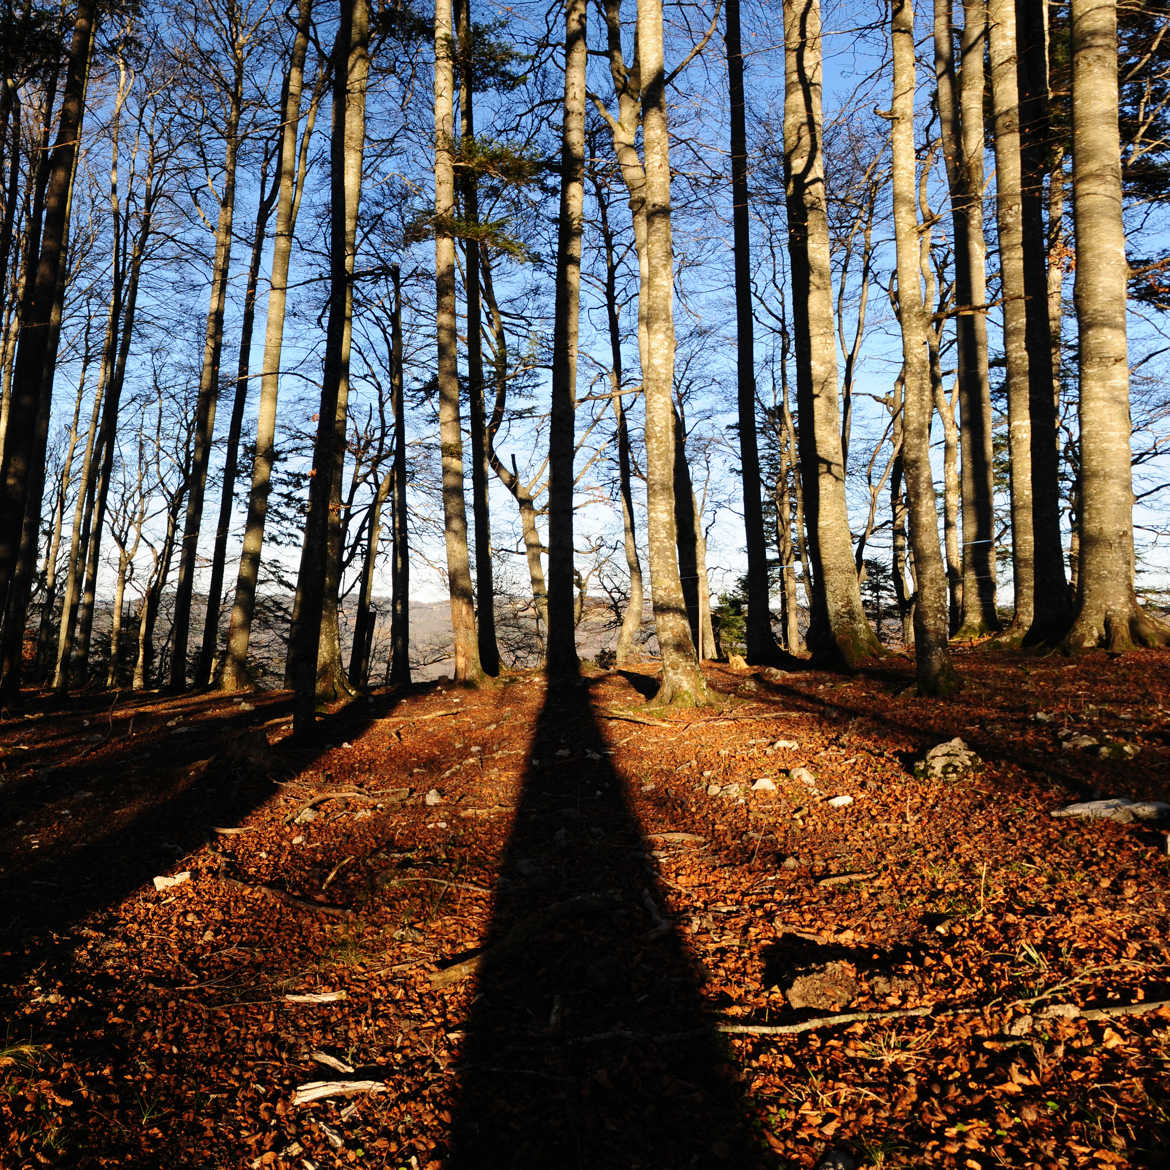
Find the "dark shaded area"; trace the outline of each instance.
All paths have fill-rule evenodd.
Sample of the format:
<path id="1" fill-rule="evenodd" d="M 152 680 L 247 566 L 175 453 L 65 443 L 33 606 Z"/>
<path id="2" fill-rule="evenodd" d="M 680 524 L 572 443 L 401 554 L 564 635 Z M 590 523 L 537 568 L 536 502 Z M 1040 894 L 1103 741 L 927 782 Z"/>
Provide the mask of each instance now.
<path id="1" fill-rule="evenodd" d="M 495 907 L 462 1049 L 449 1170 L 507 1167 L 666 1170 L 725 1165 L 745 1169 L 770 1164 L 753 1139 L 722 1041 L 711 1025 L 699 988 L 700 979 L 677 927 L 668 921 L 648 845 L 627 800 L 626 781 L 610 764 L 583 682 L 551 689 L 536 728 L 531 764 L 497 882 Z"/>
<path id="2" fill-rule="evenodd" d="M 317 741 L 311 749 L 304 746 L 268 748 L 260 725 L 292 707 L 289 698 L 235 716 L 212 715 L 206 729 L 151 742 L 150 751 L 128 739 L 125 754 L 22 781 L 9 792 L 0 788 L 0 820 L 9 825 L 71 792 L 109 810 L 132 804 L 140 809 L 129 822 L 102 832 L 98 825 L 84 825 L 85 839 L 73 847 L 46 850 L 31 863 L 9 864 L 0 871 L 0 971 L 10 980 L 26 965 L 45 961 L 47 948 L 64 954 L 72 948 L 69 939 L 54 940 L 50 948 L 48 935 L 67 932 L 92 912 L 117 903 L 205 843 L 214 826 L 234 825 L 275 793 L 277 776 L 286 768 L 300 772 L 331 747 L 361 734 L 372 720 L 385 716 L 399 703 L 402 691 L 360 699 L 319 720 Z"/>
<path id="3" fill-rule="evenodd" d="M 644 698 L 651 699 L 656 695 L 659 687 L 659 679 L 657 675 L 652 676 L 639 673 L 635 671 L 619 670 L 617 673 L 630 684 L 633 689 Z"/>

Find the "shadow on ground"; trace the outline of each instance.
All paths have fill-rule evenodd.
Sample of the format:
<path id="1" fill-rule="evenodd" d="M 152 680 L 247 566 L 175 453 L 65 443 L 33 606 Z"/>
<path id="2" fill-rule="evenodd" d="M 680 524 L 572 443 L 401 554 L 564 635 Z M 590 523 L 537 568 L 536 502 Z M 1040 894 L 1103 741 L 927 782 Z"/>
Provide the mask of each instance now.
<path id="1" fill-rule="evenodd" d="M 321 720 L 312 746 L 269 748 L 261 724 L 291 709 L 291 699 L 274 697 L 252 712 L 205 720 L 194 734 L 158 738 L 149 745 L 127 739 L 125 751 L 97 762 L 57 768 L 0 791 L 0 822 L 10 825 L 35 814 L 46 817 L 57 799 L 68 792 L 82 798 L 75 815 L 86 818 L 81 835 L 72 843 L 12 863 L 0 849 L 0 976 L 11 979 L 23 968 L 46 961 L 51 952 L 67 957 L 73 947 L 67 933 L 89 914 L 114 905 L 175 865 L 178 859 L 205 844 L 213 826 L 234 825 L 276 793 L 276 777 L 284 768 L 301 772 L 330 747 L 361 734 L 374 719 L 386 716 L 400 701 L 401 692 L 359 699 Z M 131 813 L 104 823 L 92 806 L 106 809 L 131 808 Z"/>
<path id="2" fill-rule="evenodd" d="M 498 879 L 494 912 L 463 1044 L 448 1170 L 483 1170 L 494 1167 L 668 1170 L 726 1165 L 747 1169 L 768 1164 L 750 1130 L 721 1039 L 711 1024 L 699 988 L 701 980 L 676 926 L 668 920 L 647 842 L 630 807 L 625 778 L 613 768 L 592 713 L 586 684 L 552 688 L 536 728 L 531 762 Z"/>

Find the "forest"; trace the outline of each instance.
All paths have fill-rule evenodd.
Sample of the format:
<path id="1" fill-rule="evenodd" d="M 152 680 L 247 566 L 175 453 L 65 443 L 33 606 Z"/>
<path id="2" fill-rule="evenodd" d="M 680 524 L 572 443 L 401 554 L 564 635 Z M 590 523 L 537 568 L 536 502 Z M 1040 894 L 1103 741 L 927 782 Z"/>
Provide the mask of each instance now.
<path id="1" fill-rule="evenodd" d="M 0 1123 L 14 1166 L 541 1167 L 1160 1166 L 1170 1134 L 1170 379 L 1170 4 L 1156 0 L 788 0 L 565 0 L 557 4 L 395 0 L 3 0 L 0 24 L 0 807 L 10 831 L 0 849 Z"/>

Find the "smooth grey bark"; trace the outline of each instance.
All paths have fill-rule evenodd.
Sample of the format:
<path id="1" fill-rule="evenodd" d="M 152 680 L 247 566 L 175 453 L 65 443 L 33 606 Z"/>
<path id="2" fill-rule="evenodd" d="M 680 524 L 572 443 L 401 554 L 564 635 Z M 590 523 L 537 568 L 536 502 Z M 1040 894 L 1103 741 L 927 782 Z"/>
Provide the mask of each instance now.
<path id="1" fill-rule="evenodd" d="M 942 145 L 949 188 L 954 241 L 955 305 L 958 366 L 959 444 L 961 448 L 960 488 L 962 527 L 961 585 L 954 592 L 960 605 L 953 621 L 956 633 L 968 638 L 998 629 L 994 532 L 991 409 L 986 318 L 986 250 L 982 220 L 984 51 L 986 46 L 985 0 L 965 0 L 957 102 L 954 55 L 953 0 L 934 0 L 934 63 Z"/>
<path id="2" fill-rule="evenodd" d="M 210 569 L 203 634 L 195 671 L 194 687 L 205 690 L 211 683 L 212 669 L 218 645 L 221 602 L 241 436 L 249 391 L 251 351 L 255 320 L 260 268 L 266 241 L 268 222 L 278 195 L 280 178 L 278 173 L 270 187 L 265 191 L 271 155 L 266 151 L 259 176 L 260 198 L 258 202 L 247 274 L 233 398 L 225 451 L 223 477 Z"/>
<path id="3" fill-rule="evenodd" d="M 547 465 L 547 458 L 527 482 L 521 476 L 514 456 L 510 468 L 506 466 L 495 449 L 495 438 L 504 421 L 510 373 L 508 366 L 508 343 L 503 316 L 494 293 L 491 259 L 485 248 L 481 269 L 484 297 L 488 310 L 493 350 L 492 373 L 494 385 L 494 401 L 486 432 L 489 465 L 495 475 L 512 496 L 517 505 L 536 619 L 538 638 L 543 642 L 548 627 L 547 587 L 541 557 L 546 551 L 538 530 L 535 498 Z"/>
<path id="4" fill-rule="evenodd" d="M 909 506 L 910 540 L 914 557 L 916 580 L 914 619 L 917 682 L 920 693 L 940 696 L 956 689 L 958 682 L 949 657 L 946 581 L 939 546 L 937 517 L 929 456 L 931 401 L 927 348 L 927 319 L 921 282 L 916 205 L 916 163 L 914 137 L 915 54 L 913 5 L 909 0 L 891 0 L 891 39 L 893 63 L 893 94 L 891 110 L 892 184 L 897 261 L 897 279 L 903 355 L 903 460 Z"/>
<path id="5" fill-rule="evenodd" d="M 1032 0 L 1016 0 L 1017 71 L 1019 91 L 1021 165 L 1021 201 L 1026 340 L 1028 355 L 1028 404 L 1030 424 L 1035 592 L 1033 622 L 1024 639 L 1033 644 L 1053 644 L 1067 633 L 1072 616 L 1072 602 L 1066 579 L 1060 529 L 1059 457 L 1056 408 L 1057 390 L 1053 377 L 1048 309 L 1047 232 L 1044 217 L 1044 184 L 1049 149 L 1046 5 Z"/>
<path id="6" fill-rule="evenodd" d="M 68 663 L 76 617 L 80 584 L 89 534 L 94 484 L 94 457 L 99 431 L 102 404 L 106 387 L 103 369 L 100 373 L 95 392 L 90 422 L 83 451 L 73 512 L 69 548 L 58 628 L 56 658 L 50 684 L 56 689 L 64 689 L 68 683 Z M 107 346 L 103 344 L 103 354 L 107 353 Z"/>
<path id="7" fill-rule="evenodd" d="M 700 581 L 697 534 L 700 530 L 700 522 L 695 513 L 695 498 L 686 453 L 686 430 L 679 411 L 675 406 L 673 412 L 674 476 L 674 509 L 677 534 L 677 558 L 688 624 L 698 658 L 702 658 L 701 605 L 704 582 Z"/>
<path id="8" fill-rule="evenodd" d="M 345 682 L 341 661 L 336 612 L 340 551 L 340 481 L 344 463 L 346 406 L 348 396 L 356 239 L 365 137 L 366 92 L 369 74 L 369 9 L 367 0 L 344 0 L 333 53 L 333 99 L 330 159 L 330 292 L 320 405 L 304 543 L 298 576 L 301 609 L 290 638 L 289 665 L 294 684 L 294 733 L 309 736 L 314 728 L 314 710 L 318 696 L 335 697 Z"/>
<path id="9" fill-rule="evenodd" d="M 499 675 L 500 661 L 495 625 L 495 596 L 488 487 L 489 471 L 485 425 L 483 350 L 478 195 L 478 179 L 470 159 L 474 154 L 474 76 L 475 52 L 469 0 L 454 0 L 458 50 L 458 100 L 460 116 L 460 152 L 464 156 L 457 175 L 457 187 L 470 233 L 464 237 L 468 410 L 471 454 L 473 527 L 475 550 L 475 589 L 477 641 L 482 669 L 489 676 Z"/>
<path id="10" fill-rule="evenodd" d="M 1078 368 L 1080 387 L 1078 416 L 1081 442 L 1078 610 L 1065 644 L 1076 649 L 1101 646 L 1117 651 L 1141 645 L 1170 645 L 1170 628 L 1151 620 L 1137 603 L 1134 585 L 1129 389 L 1126 325 L 1126 292 L 1128 275 L 1122 214 L 1121 155 L 1118 121 L 1117 0 L 1071 0 L 1071 34 L 1073 81 L 1073 204 L 1076 238 L 1075 304 L 1080 338 Z"/>
<path id="11" fill-rule="evenodd" d="M 0 665 L 0 704 L 10 704 L 19 690 L 23 637 L 32 572 L 28 560 L 29 518 L 33 518 L 32 553 L 35 559 L 35 529 L 39 519 L 44 476 L 49 408 L 51 402 L 68 245 L 70 209 L 97 14 L 96 0 L 82 0 L 75 15 L 55 145 L 48 159 L 43 214 L 39 220 L 39 238 L 23 294 L 21 310 L 21 330 L 15 358 L 11 393 L 0 468 L 0 607 L 3 641 Z"/>
<path id="12" fill-rule="evenodd" d="M 317 107 L 317 94 L 312 99 L 299 158 L 297 146 L 306 59 L 313 0 L 299 0 L 296 27 L 283 94 L 278 190 L 260 389 L 256 446 L 242 548 L 228 636 L 227 654 L 220 684 L 224 691 L 240 690 L 249 684 L 247 661 L 275 453 L 275 429 L 289 272 L 294 235 L 306 167 L 308 146 Z"/>
<path id="13" fill-rule="evenodd" d="M 445 543 L 454 645 L 454 680 L 462 685 L 477 685 L 484 676 L 479 657 L 468 546 L 466 508 L 463 491 L 463 449 L 461 433 L 457 349 L 454 229 L 456 208 L 455 197 L 453 122 L 454 114 L 454 42 L 451 0 L 436 0 L 434 30 L 435 56 L 434 89 L 434 146 L 437 368 Z"/>
<path id="14" fill-rule="evenodd" d="M 553 341 L 553 368 L 549 442 L 548 565 L 548 629 L 545 665 L 550 676 L 571 676 L 577 673 L 573 590 L 574 576 L 574 461 L 585 140 L 587 0 L 565 0 L 565 76 L 562 114 L 560 191 Z"/>
<path id="15" fill-rule="evenodd" d="M 768 663 L 778 661 L 778 649 L 771 625 L 770 596 L 761 494 L 760 465 L 756 424 L 756 390 L 749 219 L 744 74 L 739 0 L 725 0 L 725 43 L 729 80 L 730 154 L 737 359 L 737 419 L 747 564 L 747 609 L 745 635 L 745 655 L 748 663 Z"/>
<path id="16" fill-rule="evenodd" d="M 593 172 L 593 182 L 605 269 L 604 289 L 607 329 L 610 351 L 610 380 L 615 427 L 624 552 L 629 580 L 629 593 L 616 644 L 615 661 L 619 667 L 634 662 L 636 645 L 641 630 L 645 600 L 643 574 L 638 550 L 633 498 L 630 438 L 624 399 L 624 367 L 618 298 L 618 269 L 619 259 L 614 228 L 610 222 L 608 192 L 600 175 Z"/>
<path id="17" fill-rule="evenodd" d="M 378 549 L 382 530 L 382 511 L 393 487 L 394 469 L 392 464 L 379 479 L 367 514 L 362 571 L 354 620 L 348 676 L 353 686 L 364 689 L 368 686 L 371 662 L 372 643 L 375 625 L 375 615 L 372 610 L 372 601 Z"/>
<path id="18" fill-rule="evenodd" d="M 231 28 L 232 71 L 231 87 L 227 97 L 229 114 L 223 132 L 225 146 L 223 180 L 214 240 L 215 246 L 200 379 L 195 411 L 196 422 L 194 456 L 181 542 L 175 601 L 169 687 L 181 692 L 187 685 L 187 656 L 197 552 L 217 407 L 227 294 L 233 238 L 233 224 L 245 67 L 244 44 L 238 27 Z"/>
<path id="19" fill-rule="evenodd" d="M 821 26 L 819 0 L 784 0 L 785 57 L 784 159 L 797 383 L 797 410 L 800 466 L 812 569 L 813 602 L 807 641 L 813 655 L 850 669 L 881 649 L 864 613 L 853 557 L 847 509 L 839 400 L 823 153 Z"/>
<path id="20" fill-rule="evenodd" d="M 644 243 L 639 252 L 639 306 L 643 325 L 640 352 L 644 388 L 648 531 L 652 602 L 662 661 L 663 679 L 654 701 L 657 705 L 705 703 L 707 694 L 688 625 L 677 556 L 677 532 L 675 520 L 673 394 L 675 344 L 673 314 L 674 263 L 671 218 L 671 183 L 663 47 L 663 12 L 661 0 L 638 0 L 636 37 L 644 162 L 640 213 L 644 223 Z"/>
<path id="21" fill-rule="evenodd" d="M 1026 292 L 1023 257 L 1022 174 L 1020 155 L 1019 104 L 1016 62 L 1017 44 L 1014 0 L 988 0 L 991 84 L 996 171 L 996 208 L 1003 303 L 1003 341 L 1008 400 L 1008 447 L 1010 463 L 1010 489 L 1014 614 L 1004 638 L 1021 641 L 1033 624 L 1035 585 L 1031 455 L 1032 451 L 1026 323 Z"/>
<path id="22" fill-rule="evenodd" d="M 392 501 L 393 552 L 392 587 L 391 648 L 388 680 L 393 686 L 408 687 L 411 682 L 409 651 L 409 544 L 406 481 L 407 477 L 401 301 L 401 279 L 399 265 L 390 267 L 393 290 L 390 363 L 392 408 L 395 425 Z"/>

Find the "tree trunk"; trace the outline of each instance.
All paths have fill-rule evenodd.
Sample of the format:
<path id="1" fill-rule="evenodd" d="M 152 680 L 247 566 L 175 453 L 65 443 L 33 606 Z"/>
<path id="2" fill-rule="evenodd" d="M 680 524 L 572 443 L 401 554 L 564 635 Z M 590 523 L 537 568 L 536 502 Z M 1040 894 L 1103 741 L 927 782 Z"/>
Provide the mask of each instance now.
<path id="1" fill-rule="evenodd" d="M 82 0 L 75 15 L 56 143 L 48 161 L 46 195 L 35 264 L 24 290 L 21 311 L 21 332 L 14 365 L 13 382 L 4 440 L 0 489 L 0 609 L 3 625 L 3 661 L 0 665 L 0 704 L 14 700 L 19 688 L 23 634 L 27 613 L 27 590 L 19 579 L 27 517 L 39 518 L 46 451 L 48 417 L 55 371 L 61 300 L 67 259 L 69 220 L 73 182 L 84 114 L 90 55 L 94 37 L 97 5 L 94 0 Z"/>
<path id="2" fill-rule="evenodd" d="M 349 672 L 351 683 L 362 690 L 368 686 L 370 672 L 372 643 L 376 618 L 371 606 L 378 549 L 382 529 L 381 518 L 383 508 L 391 490 L 394 475 L 393 465 L 380 478 L 368 514 L 363 566 L 352 638 Z"/>
<path id="3" fill-rule="evenodd" d="M 224 174 L 216 232 L 210 299 L 206 325 L 202 366 L 195 415 L 196 424 L 194 456 L 182 537 L 175 601 L 170 686 L 173 691 L 184 690 L 187 679 L 187 653 L 198 541 L 200 531 L 219 389 L 219 373 L 222 353 L 226 298 L 233 238 L 232 234 L 244 72 L 243 46 L 237 39 L 233 45 L 235 56 L 227 126 L 224 131 L 225 147 Z"/>
<path id="4" fill-rule="evenodd" d="M 1014 617 L 1004 636 L 1013 641 L 1022 640 L 1032 625 L 1035 612 L 1035 564 L 1032 509 L 1031 424 L 1028 403 L 1028 354 L 1026 342 L 1026 291 L 1024 279 L 1018 84 L 1016 66 L 1016 32 L 1014 0 L 988 0 L 991 79 L 996 171 L 996 202 L 1004 318 L 1003 335 L 1008 403 Z"/>
<path id="5" fill-rule="evenodd" d="M 344 0 L 333 55 L 333 121 L 331 137 L 330 295 L 319 414 L 305 536 L 297 584 L 303 606 L 292 633 L 290 663 L 295 689 L 294 732 L 301 737 L 313 733 L 314 709 L 318 695 L 334 696 L 343 677 L 339 639 L 335 639 L 338 578 L 340 566 L 340 477 L 345 455 L 345 424 L 349 374 L 355 253 L 365 134 L 366 91 L 369 73 L 369 12 L 367 0 Z"/>
<path id="6" fill-rule="evenodd" d="M 437 367 L 445 543 L 454 645 L 454 680 L 463 685 L 477 685 L 484 677 L 478 649 L 467 536 L 457 357 L 454 221 L 455 203 L 453 125 L 454 53 L 451 0 L 436 0 L 434 33 L 435 43 L 434 113 L 435 129 L 435 219 Z"/>
<path id="7" fill-rule="evenodd" d="M 623 537 L 623 547 L 629 578 L 629 595 L 618 636 L 615 657 L 616 664 L 620 667 L 636 660 L 635 648 L 641 631 L 644 606 L 644 581 L 638 551 L 633 507 L 630 444 L 629 433 L 620 385 L 620 370 L 613 373 L 614 389 L 612 402 L 615 415 Z"/>
<path id="8" fill-rule="evenodd" d="M 409 655 L 409 541 L 407 519 L 406 481 L 407 477 L 403 373 L 400 270 L 395 264 L 391 269 L 394 296 L 392 312 L 391 339 L 391 372 L 392 406 L 395 430 L 392 500 L 393 545 L 391 651 L 388 682 L 399 687 L 409 687 L 411 682 Z"/>
<path id="9" fill-rule="evenodd" d="M 725 35 L 730 101 L 730 154 L 737 353 L 737 419 L 747 561 L 747 611 L 745 635 L 745 654 L 749 663 L 770 663 L 778 660 L 778 650 L 771 626 L 770 597 L 764 529 L 755 410 L 756 395 L 753 308 L 752 304 L 744 75 L 739 0 L 725 0 Z"/>
<path id="10" fill-rule="evenodd" d="M 642 132 L 644 152 L 644 247 L 639 251 L 640 305 L 645 341 L 640 350 L 645 402 L 645 430 L 651 594 L 663 667 L 662 684 L 654 700 L 658 705 L 705 703 L 706 691 L 687 621 L 678 561 L 673 482 L 674 463 L 673 389 L 675 344 L 673 318 L 673 255 L 669 147 L 666 107 L 661 0 L 637 0 L 637 62 L 641 85 Z"/>
<path id="11" fill-rule="evenodd" d="M 587 0 L 565 0 L 565 51 L 566 57 L 561 144 L 560 203 L 558 217 L 558 245 L 553 344 L 553 370 L 549 444 L 548 605 L 547 669 L 550 676 L 573 676 L 578 670 L 573 614 L 574 544 L 573 508 L 576 390 L 578 343 L 585 137 Z"/>
<path id="12" fill-rule="evenodd" d="M 83 452 L 72 519 L 70 542 L 58 629 L 58 641 L 52 686 L 58 690 L 67 686 L 67 665 L 76 615 L 78 590 L 80 582 L 83 551 L 87 544 L 87 522 L 91 514 L 94 455 L 104 391 L 104 378 L 100 372 Z M 63 482 L 62 499 L 67 485 Z M 72 453 L 71 449 L 67 458 L 71 461 Z"/>
<path id="13" fill-rule="evenodd" d="M 1073 90 L 1073 202 L 1076 237 L 1075 303 L 1079 330 L 1079 428 L 1082 436 L 1080 490 L 1081 511 L 1077 614 L 1066 643 L 1073 648 L 1104 646 L 1112 650 L 1170 643 L 1170 629 L 1149 619 L 1135 600 L 1134 581 L 1129 395 L 1126 325 L 1127 266 L 1123 223 L 1118 108 L 1116 0 L 1071 0 Z"/>
<path id="14" fill-rule="evenodd" d="M 487 428 L 487 443 L 489 463 L 496 476 L 513 497 L 517 505 L 536 618 L 537 636 L 543 646 L 548 624 L 547 590 L 541 556 L 546 551 L 539 535 L 534 497 L 541 472 L 526 484 L 521 478 L 514 457 L 511 470 L 504 465 L 494 447 L 495 437 L 504 419 L 508 384 L 508 347 L 503 318 L 494 294 L 490 260 L 485 251 L 481 268 L 484 284 L 483 291 L 488 305 L 493 348 L 493 378 L 495 386 L 493 409 Z"/>
<path id="15" fill-rule="evenodd" d="M 284 87 L 277 205 L 260 390 L 256 448 L 242 550 L 229 629 L 227 655 L 221 681 L 223 691 L 236 691 L 249 685 L 247 659 L 275 451 L 275 426 L 290 258 L 305 169 L 305 155 L 317 104 L 314 97 L 298 166 L 297 142 L 305 65 L 313 0 L 299 0 L 296 30 Z"/>
<path id="16" fill-rule="evenodd" d="M 266 152 L 262 163 L 259 184 L 261 194 L 258 204 L 246 283 L 232 410 L 229 422 L 219 509 L 212 555 L 203 635 L 195 672 L 194 684 L 197 689 L 206 689 L 211 683 L 212 666 L 218 642 L 221 601 L 241 435 L 249 390 L 250 364 L 260 266 L 266 241 L 267 226 L 279 189 L 279 173 L 269 191 L 264 191 L 271 156 Z"/>
<path id="17" fill-rule="evenodd" d="M 610 381 L 616 428 L 617 455 L 623 536 L 623 547 L 629 579 L 629 594 L 618 635 L 615 656 L 616 663 L 620 668 L 636 660 L 635 650 L 642 626 L 644 603 L 644 583 L 637 543 L 633 499 L 629 429 L 624 402 L 624 365 L 622 353 L 617 285 L 618 261 L 614 231 L 609 219 L 609 201 L 602 179 L 595 174 L 593 180 L 605 267 L 605 303 L 610 355 Z"/>
<path id="18" fill-rule="evenodd" d="M 986 37 L 985 0 L 964 0 L 958 109 L 955 100 L 955 70 L 953 54 L 952 0 L 934 0 L 934 55 L 941 138 L 949 186 L 955 247 L 954 258 L 958 358 L 959 442 L 961 448 L 962 578 L 957 594 L 963 598 L 955 632 L 970 638 L 997 629 L 993 497 L 991 410 L 986 321 L 986 248 L 982 222 L 984 49 Z"/>
<path id="19" fill-rule="evenodd" d="M 495 608 L 488 484 L 488 460 L 485 424 L 480 265 L 480 242 L 474 230 L 479 224 L 477 177 L 471 164 L 459 169 L 458 184 L 465 220 L 472 226 L 472 235 L 464 237 L 466 311 L 467 315 L 468 396 L 472 475 L 472 496 L 475 549 L 475 591 L 478 650 L 482 669 L 488 676 L 497 676 L 500 666 L 495 624 Z M 459 61 L 460 147 L 468 160 L 474 154 L 474 49 L 469 0 L 455 0 Z"/>
<path id="20" fill-rule="evenodd" d="M 700 612 L 700 584 L 698 566 L 696 536 L 698 525 L 694 510 L 694 493 L 686 456 L 686 434 L 682 420 L 676 407 L 673 412 L 674 470 L 673 488 L 675 521 L 677 534 L 677 557 L 687 620 L 694 645 L 701 659 Z"/>
<path id="21" fill-rule="evenodd" d="M 785 63 L 784 153 L 797 377 L 797 405 L 801 475 L 809 535 L 809 551 L 813 577 L 813 604 L 807 640 L 814 655 L 850 669 L 881 650 L 863 610 L 853 558 L 846 502 L 833 315 L 829 241 L 822 146 L 822 80 L 820 0 L 784 0 Z"/>
<path id="22" fill-rule="evenodd" d="M 1028 403 L 1030 424 L 1035 591 L 1033 624 L 1025 636 L 1029 643 L 1052 644 L 1066 635 L 1073 614 L 1065 575 L 1060 526 L 1060 499 L 1056 403 L 1048 314 L 1047 235 L 1044 219 L 1044 182 L 1048 150 L 1046 7 L 1032 0 L 1016 0 L 1021 158 L 1021 201 L 1026 339 L 1028 355 Z"/>
<path id="23" fill-rule="evenodd" d="M 927 353 L 927 322 L 921 285 L 916 206 L 916 164 L 913 123 L 915 83 L 914 15 L 911 0 L 893 0 L 891 30 L 893 63 L 892 140 L 892 180 L 897 261 L 897 277 L 904 367 L 903 458 L 909 503 L 910 532 L 917 582 L 914 624 L 918 688 L 922 694 L 941 695 L 954 690 L 958 681 L 951 666 L 947 642 L 948 634 L 946 580 L 939 548 L 937 516 L 929 455 L 931 409 L 930 378 Z"/>

